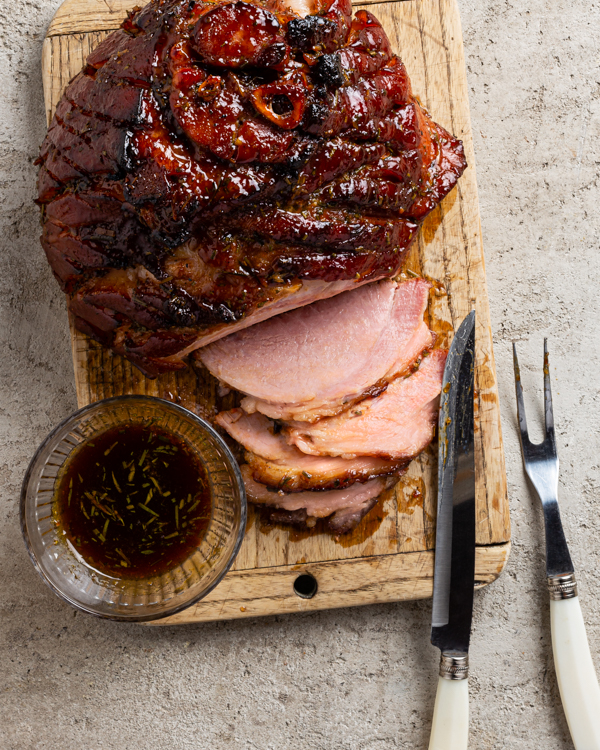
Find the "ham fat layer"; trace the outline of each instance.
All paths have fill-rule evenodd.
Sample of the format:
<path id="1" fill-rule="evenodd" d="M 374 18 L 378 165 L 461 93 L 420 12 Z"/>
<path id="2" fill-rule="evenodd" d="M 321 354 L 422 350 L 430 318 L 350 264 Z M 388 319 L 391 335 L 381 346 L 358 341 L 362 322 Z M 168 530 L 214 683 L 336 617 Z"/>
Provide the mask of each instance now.
<path id="1" fill-rule="evenodd" d="M 407 368 L 423 350 L 433 345 L 433 337 L 423 320 L 430 284 L 421 278 L 401 282 L 386 280 L 371 284 L 284 314 L 231 335 L 199 350 L 198 356 L 207 368 L 224 383 L 248 395 L 241 405 L 250 413 L 257 411 L 275 419 L 310 421 L 339 413 L 344 407 L 379 383 L 385 383 Z"/>

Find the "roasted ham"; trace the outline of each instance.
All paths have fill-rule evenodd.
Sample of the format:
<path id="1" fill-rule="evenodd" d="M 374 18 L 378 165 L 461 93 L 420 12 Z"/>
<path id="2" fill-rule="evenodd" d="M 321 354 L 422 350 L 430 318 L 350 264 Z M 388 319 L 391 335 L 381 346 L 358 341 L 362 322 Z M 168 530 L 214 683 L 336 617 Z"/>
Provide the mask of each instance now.
<path id="1" fill-rule="evenodd" d="M 154 0 L 142 10 L 137 9 L 94 50 L 61 99 L 40 152 L 38 194 L 43 224 L 42 243 L 55 275 L 65 292 L 76 327 L 129 359 L 148 375 L 185 367 L 189 352 L 256 322 L 374 280 L 396 276 L 421 221 L 453 187 L 466 166 L 461 142 L 435 123 L 413 95 L 406 71 L 376 18 L 363 8 L 352 17 L 350 0 L 230 1 Z M 260 397 L 272 404 L 271 393 Z"/>
<path id="2" fill-rule="evenodd" d="M 381 490 L 405 472 L 411 460 L 427 446 L 433 437 L 439 396 L 447 351 L 433 348 L 434 337 L 424 321 L 430 284 L 420 278 L 405 280 L 384 280 L 266 321 L 205 348 L 199 357 L 224 384 L 250 394 L 241 400 L 241 407 L 219 413 L 214 421 L 245 449 L 243 476 L 250 501 L 267 507 L 269 520 L 311 526 L 317 518 L 328 518 L 328 529 L 336 534 L 351 530 L 375 503 Z"/>
<path id="3" fill-rule="evenodd" d="M 219 414 L 215 421 L 245 448 L 244 479 L 250 500 L 267 508 L 271 519 L 312 525 L 323 517 L 336 535 L 352 529 L 431 438 L 445 357 L 423 319 L 430 283 L 400 276 L 407 250 L 425 216 L 450 192 L 466 166 L 461 142 L 437 125 L 413 95 L 408 75 L 376 18 L 363 8 L 352 17 L 350 0 L 154 0 L 142 10 L 134 9 L 123 24 L 93 51 L 60 100 L 39 157 L 38 202 L 42 209 L 42 243 L 55 275 L 67 295 L 75 326 L 128 359 L 149 376 L 185 367 L 192 352 L 221 382 L 243 394 L 242 407 Z"/>
<path id="4" fill-rule="evenodd" d="M 422 318 L 426 309 L 430 284 L 421 278 L 400 282 L 387 280 L 372 284 L 279 316 L 227 337 L 201 349 L 198 354 L 200 361 L 222 382 L 248 395 L 241 405 L 248 413 L 258 411 L 275 419 L 314 421 L 322 417 L 336 414 L 370 389 L 380 390 L 412 364 L 423 351 L 433 344 L 433 336 Z"/>
<path id="5" fill-rule="evenodd" d="M 364 482 L 379 476 L 393 476 L 398 477 L 405 473 L 409 462 L 404 460 L 398 461 L 391 461 L 374 457 L 360 457 L 353 459 L 344 459 L 337 457 L 324 457 L 308 456 L 288 445 L 290 452 L 289 457 L 270 461 L 250 452 L 245 452 L 245 459 L 251 470 L 254 479 L 269 486 L 289 492 L 296 492 L 306 490 L 327 490 L 347 487 L 356 482 Z"/>

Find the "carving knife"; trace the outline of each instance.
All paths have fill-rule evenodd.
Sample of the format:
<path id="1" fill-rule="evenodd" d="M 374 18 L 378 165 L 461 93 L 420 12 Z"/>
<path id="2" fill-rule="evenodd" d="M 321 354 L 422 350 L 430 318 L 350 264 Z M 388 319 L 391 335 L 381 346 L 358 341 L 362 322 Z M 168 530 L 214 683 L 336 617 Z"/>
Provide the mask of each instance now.
<path id="1" fill-rule="evenodd" d="M 452 342 L 445 366 L 439 414 L 438 497 L 431 642 L 441 650 L 440 668 L 429 750 L 464 750 L 468 744 L 468 654 L 472 617 L 475 563 L 475 488 L 473 403 L 474 381 L 475 316 L 473 310 L 461 324 Z"/>

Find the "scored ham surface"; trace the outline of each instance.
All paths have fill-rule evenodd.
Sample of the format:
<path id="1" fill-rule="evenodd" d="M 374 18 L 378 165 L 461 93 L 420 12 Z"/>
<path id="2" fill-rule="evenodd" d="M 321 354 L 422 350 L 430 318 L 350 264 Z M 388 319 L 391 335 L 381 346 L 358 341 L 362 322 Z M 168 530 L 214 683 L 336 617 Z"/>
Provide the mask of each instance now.
<path id="1" fill-rule="evenodd" d="M 94 50 L 61 99 L 40 152 L 38 190 L 43 226 L 42 243 L 55 275 L 67 295 L 75 326 L 133 362 L 149 376 L 185 367 L 190 352 L 232 332 L 283 312 L 398 273 L 421 221 L 455 185 L 466 165 L 461 142 L 435 123 L 413 95 L 407 73 L 376 18 L 363 8 L 352 18 L 350 0 L 241 1 L 155 0 L 141 10 L 134 10 L 123 24 Z"/>
<path id="2" fill-rule="evenodd" d="M 447 351 L 435 349 L 429 356 L 425 357 L 418 370 L 406 378 L 396 378 L 382 394 L 376 397 L 369 397 L 337 416 L 323 419 L 314 424 L 295 422 L 288 427 L 288 440 L 303 452 L 312 455 L 322 455 L 352 457 L 367 455 L 399 460 L 410 460 L 424 449 L 432 440 L 438 411 L 438 403 Z"/>
<path id="3" fill-rule="evenodd" d="M 247 413 L 257 411 L 276 419 L 311 421 L 337 413 L 368 389 L 383 381 L 380 388 L 408 367 L 434 340 L 423 318 L 427 305 L 430 283 L 420 278 L 402 282 L 387 280 L 372 284 L 279 316 L 227 337 L 201 349 L 197 357 L 222 382 L 248 395 L 242 404 Z"/>
<path id="4" fill-rule="evenodd" d="M 257 482 L 289 492 L 316 489 L 320 490 L 342 488 L 359 481 L 364 482 L 375 477 L 385 475 L 401 475 L 406 469 L 408 460 L 392 461 L 370 456 L 348 459 L 307 455 L 295 447 L 288 444 L 280 427 L 278 432 L 275 423 L 260 414 L 254 413 L 249 415 L 239 408 L 218 414 L 216 421 L 233 438 L 246 449 L 245 459 L 250 468 L 253 479 Z"/>

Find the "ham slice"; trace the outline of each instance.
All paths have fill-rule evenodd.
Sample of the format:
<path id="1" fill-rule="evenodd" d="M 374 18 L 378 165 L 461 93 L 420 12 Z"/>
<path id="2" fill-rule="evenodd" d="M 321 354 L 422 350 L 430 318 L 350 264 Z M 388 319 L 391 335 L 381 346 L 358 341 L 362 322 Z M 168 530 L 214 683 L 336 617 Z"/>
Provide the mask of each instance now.
<path id="1" fill-rule="evenodd" d="M 253 478 L 257 481 L 278 489 L 283 489 L 288 492 L 297 492 L 305 490 L 325 490 L 343 488 L 357 482 L 365 482 L 376 477 L 393 475 L 398 477 L 405 473 L 408 464 L 405 460 L 395 461 L 367 456 L 349 460 L 337 457 L 319 456 L 305 456 L 301 451 L 291 448 L 294 452 L 289 460 L 270 461 L 250 452 L 246 452 L 245 459 L 252 471 Z"/>
<path id="2" fill-rule="evenodd" d="M 366 399 L 337 416 L 323 419 L 313 424 L 294 422 L 288 428 L 288 441 L 308 455 L 341 456 L 347 458 L 362 456 L 377 456 L 398 460 L 409 460 L 422 451 L 433 438 L 439 397 L 447 351 L 435 350 L 425 358 L 417 371 L 407 377 L 394 380 L 380 396 Z"/>
<path id="3" fill-rule="evenodd" d="M 228 432 L 230 436 L 248 450 L 267 459 L 275 460 L 284 456 L 286 448 L 293 450 L 292 446 L 288 446 L 283 436 L 275 433 L 275 424 L 262 415 L 258 414 L 247 415 L 243 410 L 237 408 L 225 412 L 221 412 L 215 417 L 215 422 Z"/>
<path id="4" fill-rule="evenodd" d="M 275 419 L 310 421 L 335 414 L 373 388 L 378 392 L 415 360 L 421 352 L 432 345 L 434 337 L 423 320 L 430 284 L 421 278 L 401 282 L 386 280 L 364 286 L 286 313 L 233 334 L 201 349 L 197 355 L 208 369 L 227 385 L 249 395 L 241 404 L 248 413 L 258 411 Z"/>
<path id="5" fill-rule="evenodd" d="M 354 527 L 375 503 L 383 490 L 388 486 L 389 480 L 382 478 L 373 479 L 364 484 L 356 483 L 345 489 L 316 492 L 287 493 L 275 490 L 253 480 L 251 468 L 245 465 L 241 467 L 248 498 L 252 503 L 273 507 L 294 514 L 296 519 L 304 522 L 309 526 L 314 525 L 314 519 L 332 516 L 329 522 L 330 530 L 336 533 L 344 533 Z M 298 514 L 298 510 L 306 512 Z M 312 524 L 309 519 L 313 519 Z"/>
<path id="6" fill-rule="evenodd" d="M 246 415 L 240 408 L 218 414 L 216 422 L 222 427 L 239 443 L 247 449 L 245 456 L 252 477 L 256 482 L 289 492 L 298 492 L 312 489 L 323 490 L 343 488 L 355 482 L 365 482 L 375 477 L 393 474 L 399 476 L 406 470 L 407 460 L 391 461 L 376 457 L 367 456 L 349 460 L 344 458 L 323 456 L 309 456 L 287 443 L 282 431 L 277 432 L 274 423 L 260 414 Z"/>

